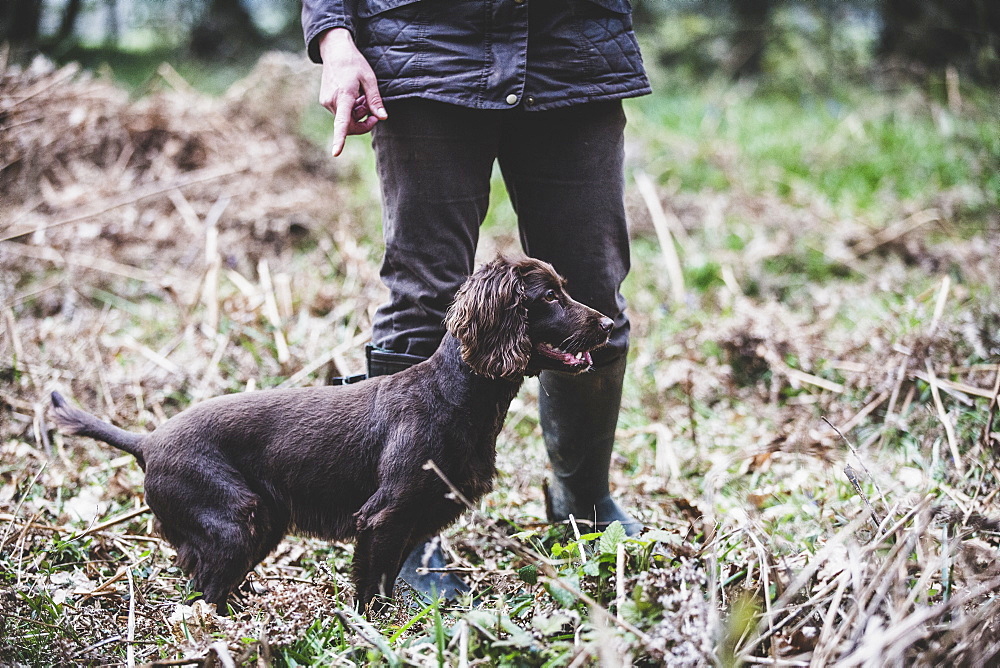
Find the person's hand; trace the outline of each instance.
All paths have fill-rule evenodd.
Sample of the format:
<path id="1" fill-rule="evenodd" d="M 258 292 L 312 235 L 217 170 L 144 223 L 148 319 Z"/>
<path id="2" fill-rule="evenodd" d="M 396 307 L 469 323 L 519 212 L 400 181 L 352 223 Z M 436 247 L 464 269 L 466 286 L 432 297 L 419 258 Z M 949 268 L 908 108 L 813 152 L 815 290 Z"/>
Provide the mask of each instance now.
<path id="1" fill-rule="evenodd" d="M 357 49 L 348 30 L 341 28 L 333 28 L 320 37 L 319 49 L 322 61 L 322 76 L 319 103 L 335 115 L 332 155 L 337 157 L 342 152 L 347 135 L 367 134 L 379 121 L 388 117 L 383 105 L 374 73 L 367 62 Z"/>

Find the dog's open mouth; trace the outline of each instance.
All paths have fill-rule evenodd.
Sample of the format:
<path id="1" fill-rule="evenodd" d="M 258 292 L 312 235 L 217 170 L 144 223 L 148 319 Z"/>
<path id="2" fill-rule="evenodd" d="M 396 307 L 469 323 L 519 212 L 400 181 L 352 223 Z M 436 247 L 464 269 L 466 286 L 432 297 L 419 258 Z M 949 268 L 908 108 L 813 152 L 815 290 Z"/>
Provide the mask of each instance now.
<path id="1" fill-rule="evenodd" d="M 546 357 L 557 361 L 566 367 L 570 370 L 582 370 L 589 369 L 592 364 L 592 359 L 589 351 L 574 353 L 564 351 L 550 344 L 542 342 L 536 345 L 536 351 L 540 354 Z"/>

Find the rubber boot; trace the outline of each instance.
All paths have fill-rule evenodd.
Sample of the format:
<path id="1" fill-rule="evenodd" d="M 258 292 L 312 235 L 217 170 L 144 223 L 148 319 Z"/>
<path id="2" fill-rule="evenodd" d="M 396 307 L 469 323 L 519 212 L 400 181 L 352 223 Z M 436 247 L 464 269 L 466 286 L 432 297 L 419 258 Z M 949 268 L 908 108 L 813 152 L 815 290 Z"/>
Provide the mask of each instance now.
<path id="1" fill-rule="evenodd" d="M 626 361 L 623 356 L 605 366 L 576 376 L 554 372 L 541 373 L 539 396 L 541 426 L 553 473 L 546 491 L 546 508 L 550 522 L 563 522 L 572 514 L 578 522 L 592 522 L 597 530 L 602 530 L 615 520 L 619 521 L 629 535 L 637 535 L 644 526 L 624 511 L 609 495 L 609 470 L 620 406 Z"/>
<path id="2" fill-rule="evenodd" d="M 434 571 L 446 568 L 448 563 L 440 546 L 440 539 L 436 536 L 419 543 L 409 554 L 403 564 L 398 577 L 420 594 L 430 599 L 436 598 L 453 599 L 470 590 L 469 585 L 452 573 Z M 366 351 L 368 377 L 391 375 L 423 361 L 424 357 L 400 353 L 396 353 L 368 345 Z M 428 572 L 417 572 L 419 568 L 432 569 Z"/>

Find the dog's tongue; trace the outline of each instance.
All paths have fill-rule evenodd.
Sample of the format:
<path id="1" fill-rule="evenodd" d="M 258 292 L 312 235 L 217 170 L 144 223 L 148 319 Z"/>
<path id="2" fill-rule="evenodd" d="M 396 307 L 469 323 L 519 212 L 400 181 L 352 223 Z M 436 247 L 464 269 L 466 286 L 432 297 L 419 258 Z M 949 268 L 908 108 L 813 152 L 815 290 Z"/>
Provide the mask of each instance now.
<path id="1" fill-rule="evenodd" d="M 549 357 L 557 360 L 568 366 L 574 367 L 577 366 L 591 366 L 592 360 L 589 352 L 586 352 L 574 354 L 562 351 L 546 344 L 542 344 L 537 347 L 541 353 Z"/>

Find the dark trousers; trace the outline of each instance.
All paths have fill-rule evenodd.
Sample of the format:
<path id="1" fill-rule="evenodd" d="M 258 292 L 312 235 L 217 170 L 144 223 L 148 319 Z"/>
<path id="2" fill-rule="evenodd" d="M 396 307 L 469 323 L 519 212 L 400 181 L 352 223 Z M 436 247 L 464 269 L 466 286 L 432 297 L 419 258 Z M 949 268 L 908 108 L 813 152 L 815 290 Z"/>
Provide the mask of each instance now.
<path id="1" fill-rule="evenodd" d="M 566 278 L 570 295 L 616 320 L 610 344 L 593 355 L 598 366 L 624 355 L 628 346 L 629 325 L 619 288 L 629 269 L 628 235 L 624 207 L 623 136 L 625 117 L 620 101 L 590 103 L 561 109 L 533 112 L 519 110 L 476 110 L 423 99 L 406 99 L 387 102 L 388 119 L 375 126 L 373 142 L 382 189 L 385 254 L 380 276 L 390 291 L 390 301 L 378 308 L 373 327 L 373 344 L 383 349 L 425 357 L 432 355 L 443 335 L 443 318 L 456 290 L 472 271 L 481 224 L 487 212 L 492 168 L 497 160 L 517 217 L 524 253 L 549 262 Z"/>

